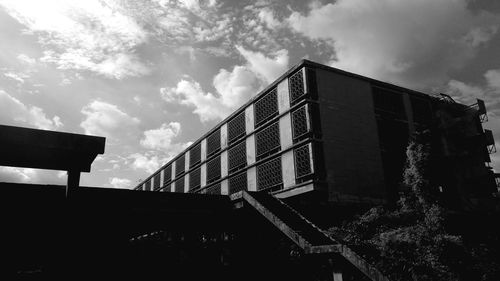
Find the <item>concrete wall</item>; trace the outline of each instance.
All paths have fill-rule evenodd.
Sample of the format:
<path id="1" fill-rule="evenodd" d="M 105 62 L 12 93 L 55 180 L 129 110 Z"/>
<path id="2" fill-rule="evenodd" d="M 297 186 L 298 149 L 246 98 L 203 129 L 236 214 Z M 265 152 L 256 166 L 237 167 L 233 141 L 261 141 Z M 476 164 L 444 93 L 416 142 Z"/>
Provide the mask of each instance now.
<path id="1" fill-rule="evenodd" d="M 321 130 L 323 134 L 323 144 L 325 169 L 330 201 L 368 201 L 372 199 L 379 200 L 385 197 L 383 170 L 371 90 L 369 82 L 338 74 L 334 72 L 321 69 L 317 69 L 316 74 L 319 105 L 319 112 L 321 123 Z"/>

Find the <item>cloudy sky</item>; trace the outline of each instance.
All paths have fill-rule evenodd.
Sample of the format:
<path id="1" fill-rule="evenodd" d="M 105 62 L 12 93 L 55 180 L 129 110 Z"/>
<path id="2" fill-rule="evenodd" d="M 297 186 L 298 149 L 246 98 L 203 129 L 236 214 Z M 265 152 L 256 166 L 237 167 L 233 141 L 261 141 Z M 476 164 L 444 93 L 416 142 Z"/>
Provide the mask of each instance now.
<path id="1" fill-rule="evenodd" d="M 286 1 L 154 0 L 148 1 L 126 0 L 43 0 L 0 0 L 0 123 L 28 127 L 102 136 L 106 137 L 106 153 L 95 160 L 90 174 L 82 174 L 81 185 L 131 188 L 209 129 L 289 68 L 304 58 L 427 93 L 448 93 L 459 101 L 472 104 L 477 97 L 485 100 L 489 111 L 489 122 L 484 126 L 493 129 L 500 150 L 500 0 L 390 0 Z M 1 181 L 56 183 L 65 183 L 65 172 L 0 167 Z M 495 169 L 500 172 L 500 155 L 494 155 Z"/>

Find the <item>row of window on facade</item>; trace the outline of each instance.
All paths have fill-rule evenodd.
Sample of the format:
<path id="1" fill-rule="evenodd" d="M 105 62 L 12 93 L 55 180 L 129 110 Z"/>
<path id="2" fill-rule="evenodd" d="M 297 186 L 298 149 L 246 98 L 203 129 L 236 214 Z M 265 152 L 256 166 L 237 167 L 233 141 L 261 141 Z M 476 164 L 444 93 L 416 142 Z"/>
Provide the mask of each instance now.
<path id="1" fill-rule="evenodd" d="M 222 143 L 227 141 L 228 153 L 228 168 L 230 174 L 246 166 L 247 164 L 247 146 L 254 146 L 257 161 L 275 152 L 279 151 L 280 145 L 280 126 L 279 121 L 272 121 L 278 114 L 278 104 L 277 87 L 274 87 L 253 104 L 254 114 L 254 129 L 256 130 L 254 143 L 244 140 L 248 133 L 251 129 L 246 121 L 246 112 L 243 110 L 233 118 L 227 122 L 227 137 L 225 134 L 221 136 L 221 127 L 218 128 L 205 139 L 205 144 L 201 141 L 191 147 L 188 153 L 183 154 L 170 164 L 163 171 L 163 185 L 186 172 L 200 173 L 199 166 L 203 161 L 207 160 L 207 170 L 210 171 L 217 168 L 216 163 L 221 161 L 216 157 L 220 157 Z M 291 113 L 292 131 L 294 140 L 296 140 L 309 132 L 311 128 L 308 105 L 303 105 Z M 291 100 L 295 101 L 304 95 L 304 77 L 303 72 L 301 69 L 289 78 L 289 91 Z M 154 189 L 159 187 L 159 180 L 154 180 L 155 184 Z M 152 178 L 160 178 L 160 173 L 158 173 Z M 207 176 L 207 184 L 211 179 Z M 186 158 L 188 158 L 188 165 L 186 165 Z M 148 185 L 150 179 L 144 184 Z M 175 174 L 174 178 L 171 174 Z"/>
<path id="2" fill-rule="evenodd" d="M 285 163 L 281 155 L 280 153 L 256 164 L 254 173 L 249 169 L 239 169 L 229 174 L 226 178 L 222 179 L 220 156 L 213 159 L 207 166 L 206 174 L 202 175 L 200 167 L 175 179 L 170 179 L 161 183 L 161 178 L 159 174 L 144 184 L 142 190 L 151 191 L 180 192 L 178 193 L 191 192 L 196 192 L 217 194 L 226 193 L 231 194 L 243 190 L 265 190 L 270 189 L 275 190 L 283 188 L 283 178 L 287 176 L 283 174 L 283 167 L 290 164 Z M 312 143 L 306 143 L 293 149 L 293 157 L 294 177 L 296 182 L 300 180 L 305 179 L 312 175 L 314 171 L 313 166 L 312 147 Z M 227 191 L 223 192 L 221 182 L 227 179 Z M 202 187 L 202 177 L 204 176 L 203 181 L 207 183 Z"/>

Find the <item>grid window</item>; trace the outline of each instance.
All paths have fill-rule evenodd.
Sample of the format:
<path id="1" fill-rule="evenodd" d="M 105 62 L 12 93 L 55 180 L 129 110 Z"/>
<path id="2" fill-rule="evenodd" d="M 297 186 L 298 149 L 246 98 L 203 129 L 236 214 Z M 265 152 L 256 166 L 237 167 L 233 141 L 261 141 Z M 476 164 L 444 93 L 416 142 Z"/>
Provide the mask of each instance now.
<path id="1" fill-rule="evenodd" d="M 163 184 L 164 186 L 171 181 L 172 175 L 172 167 L 173 166 L 169 165 L 164 169 L 164 180 Z"/>
<path id="2" fill-rule="evenodd" d="M 184 177 L 181 177 L 175 180 L 175 192 L 180 193 L 184 193 Z"/>
<path id="3" fill-rule="evenodd" d="M 231 143 L 238 139 L 246 134 L 245 121 L 245 113 L 243 110 L 242 112 L 228 122 L 228 142 Z"/>
<path id="4" fill-rule="evenodd" d="M 256 155 L 258 159 L 263 157 L 280 148 L 279 122 L 275 122 L 268 127 L 256 133 Z"/>
<path id="5" fill-rule="evenodd" d="M 201 186 L 201 169 L 199 168 L 196 169 L 189 173 L 189 190 L 191 191 Z"/>
<path id="6" fill-rule="evenodd" d="M 246 171 L 245 171 L 241 173 L 233 176 L 229 178 L 228 184 L 229 186 L 229 194 L 232 194 L 243 190 L 247 190 L 247 175 Z"/>
<path id="7" fill-rule="evenodd" d="M 160 188 L 160 173 L 157 173 L 154 177 L 154 190 L 156 190 Z"/>
<path id="8" fill-rule="evenodd" d="M 289 85 L 290 99 L 291 103 L 295 102 L 299 98 L 304 95 L 305 91 L 304 90 L 304 83 L 303 74 L 302 70 L 300 70 L 297 72 L 289 78 Z"/>
<path id="9" fill-rule="evenodd" d="M 305 105 L 292 112 L 292 130 L 293 138 L 296 139 L 304 135 L 310 131 L 310 126 L 307 105 Z"/>
<path id="10" fill-rule="evenodd" d="M 192 167 L 201 162 L 201 142 L 199 143 L 191 149 L 189 154 L 190 158 L 189 166 Z"/>
<path id="11" fill-rule="evenodd" d="M 278 185 L 282 184 L 282 176 L 281 157 L 276 158 L 261 164 L 257 166 L 257 186 L 258 190 L 261 190 L 275 187 Z"/>
<path id="12" fill-rule="evenodd" d="M 221 183 L 216 183 L 218 184 L 215 184 L 211 186 L 206 189 L 206 194 L 213 194 L 220 195 L 221 193 Z"/>
<path id="13" fill-rule="evenodd" d="M 278 88 L 274 88 L 263 97 L 254 103 L 255 125 L 256 127 L 262 124 L 273 116 L 279 113 L 278 112 L 277 89 Z"/>
<path id="14" fill-rule="evenodd" d="M 312 172 L 311 160 L 310 155 L 310 146 L 311 145 L 307 144 L 305 145 L 295 149 L 294 152 L 296 175 L 296 178 L 300 178 L 311 174 Z"/>
<path id="15" fill-rule="evenodd" d="M 229 173 L 233 172 L 246 166 L 246 141 L 242 141 L 242 142 L 231 148 L 228 153 L 228 157 Z"/>
<path id="16" fill-rule="evenodd" d="M 181 174 L 185 171 L 185 156 L 184 154 L 178 158 L 175 163 L 176 163 L 175 168 L 176 166 L 176 176 L 180 175 Z"/>
<path id="17" fill-rule="evenodd" d="M 221 177 L 221 161 L 220 156 L 218 156 L 208 162 L 207 165 L 207 183 L 213 182 Z"/>
<path id="18" fill-rule="evenodd" d="M 220 150 L 221 144 L 221 137 L 220 128 L 219 128 L 207 137 L 207 157 L 215 153 Z"/>

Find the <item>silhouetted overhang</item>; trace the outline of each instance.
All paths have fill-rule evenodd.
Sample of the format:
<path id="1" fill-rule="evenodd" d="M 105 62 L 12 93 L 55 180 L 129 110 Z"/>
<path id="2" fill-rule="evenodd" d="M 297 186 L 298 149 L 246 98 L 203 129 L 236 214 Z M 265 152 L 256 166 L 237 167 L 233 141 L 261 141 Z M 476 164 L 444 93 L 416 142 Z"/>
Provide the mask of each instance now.
<path id="1" fill-rule="evenodd" d="M 100 137 L 59 132 L 19 127 L 0 125 L 0 166 L 9 166 L 58 170 L 90 172 L 92 163 L 98 154 L 103 154 L 105 146 L 105 137 Z"/>

